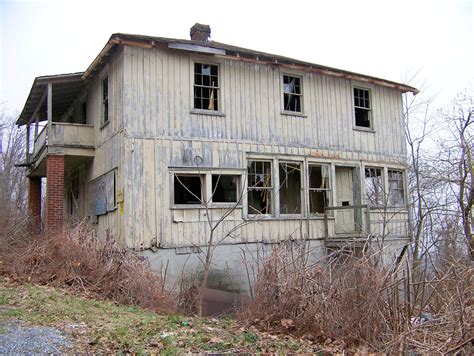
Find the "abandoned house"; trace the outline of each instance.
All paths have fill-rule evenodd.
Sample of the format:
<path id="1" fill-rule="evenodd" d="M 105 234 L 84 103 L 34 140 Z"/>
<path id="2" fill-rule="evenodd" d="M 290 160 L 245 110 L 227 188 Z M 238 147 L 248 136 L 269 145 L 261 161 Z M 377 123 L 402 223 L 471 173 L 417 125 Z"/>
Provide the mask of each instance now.
<path id="1" fill-rule="evenodd" d="M 304 238 L 320 255 L 349 241 L 383 240 L 390 257 L 409 242 L 409 220 L 402 93 L 418 93 L 415 88 L 391 81 L 211 41 L 209 26 L 197 24 L 191 28 L 191 40 L 185 40 L 114 33 L 85 72 L 37 77 L 16 123 L 26 127 L 27 156 L 22 165 L 27 167 L 29 182 L 29 207 L 37 222 L 49 230 L 69 222 L 88 219 L 100 237 L 111 236 L 148 257 L 157 266 L 169 260 L 169 273 L 179 274 L 183 266 L 198 269 L 200 248 L 207 245 L 211 228 L 215 228 L 214 266 L 237 284 L 243 285 L 241 252 L 245 249 L 252 255 L 260 248 L 283 240 Z M 43 208 L 41 204 L 42 177 L 46 179 Z"/>

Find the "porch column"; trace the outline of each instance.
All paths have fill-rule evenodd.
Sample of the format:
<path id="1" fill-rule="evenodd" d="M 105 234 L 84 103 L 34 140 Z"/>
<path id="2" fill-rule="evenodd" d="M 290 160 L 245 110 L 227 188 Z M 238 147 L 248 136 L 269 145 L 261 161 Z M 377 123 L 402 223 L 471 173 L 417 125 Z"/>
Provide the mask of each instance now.
<path id="1" fill-rule="evenodd" d="M 64 155 L 48 155 L 46 163 L 47 165 L 47 178 L 46 201 L 46 220 L 45 229 L 48 231 L 55 230 L 61 228 L 63 224 L 64 210 L 64 198 L 65 194 L 64 189 Z"/>
<path id="2" fill-rule="evenodd" d="M 29 210 L 36 228 L 39 228 L 41 223 L 41 177 L 29 177 L 28 194 L 28 204 Z"/>

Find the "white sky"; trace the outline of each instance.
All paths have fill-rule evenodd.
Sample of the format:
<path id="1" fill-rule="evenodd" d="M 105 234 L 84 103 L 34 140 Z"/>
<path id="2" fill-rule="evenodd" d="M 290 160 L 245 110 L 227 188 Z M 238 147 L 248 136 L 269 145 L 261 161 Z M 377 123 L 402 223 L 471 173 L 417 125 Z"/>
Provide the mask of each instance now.
<path id="1" fill-rule="evenodd" d="M 379 77 L 396 81 L 405 81 L 408 73 L 420 71 L 420 77 L 428 86 L 425 93 L 436 97 L 435 106 L 443 106 L 474 79 L 474 0 L 385 0 L 372 1 L 364 0 L 285 1 L 277 0 L 267 1 L 249 0 L 229 1 L 180 0 L 78 1 L 40 0 L 36 1 L 0 0 L 0 103 L 6 101 L 3 107 L 13 114 L 21 111 L 35 76 L 84 71 L 102 48 L 112 33 L 119 32 L 189 39 L 189 28 L 197 22 L 211 25 L 213 40 Z"/>

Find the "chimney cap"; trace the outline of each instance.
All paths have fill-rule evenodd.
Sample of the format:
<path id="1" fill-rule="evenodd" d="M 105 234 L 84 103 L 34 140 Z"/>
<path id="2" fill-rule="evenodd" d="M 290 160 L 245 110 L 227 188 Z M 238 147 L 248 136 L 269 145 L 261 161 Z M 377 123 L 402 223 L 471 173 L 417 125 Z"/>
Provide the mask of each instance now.
<path id="1" fill-rule="evenodd" d="M 198 23 L 197 23 L 191 27 L 190 32 L 191 39 L 194 40 L 203 42 L 207 42 L 209 38 L 211 33 L 211 29 L 209 25 L 202 24 Z"/>

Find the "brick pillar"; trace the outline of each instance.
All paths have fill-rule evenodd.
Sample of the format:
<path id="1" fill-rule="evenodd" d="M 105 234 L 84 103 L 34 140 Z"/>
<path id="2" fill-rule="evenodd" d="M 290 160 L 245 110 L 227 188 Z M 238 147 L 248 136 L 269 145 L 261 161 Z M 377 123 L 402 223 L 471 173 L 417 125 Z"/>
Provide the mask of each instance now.
<path id="1" fill-rule="evenodd" d="M 46 220 L 45 229 L 48 231 L 55 230 L 63 226 L 64 204 L 64 155 L 47 155 L 47 171 L 46 204 Z"/>
<path id="2" fill-rule="evenodd" d="M 39 227 L 41 223 L 41 177 L 29 177 L 28 194 L 28 205 L 30 213 L 36 226 Z"/>

